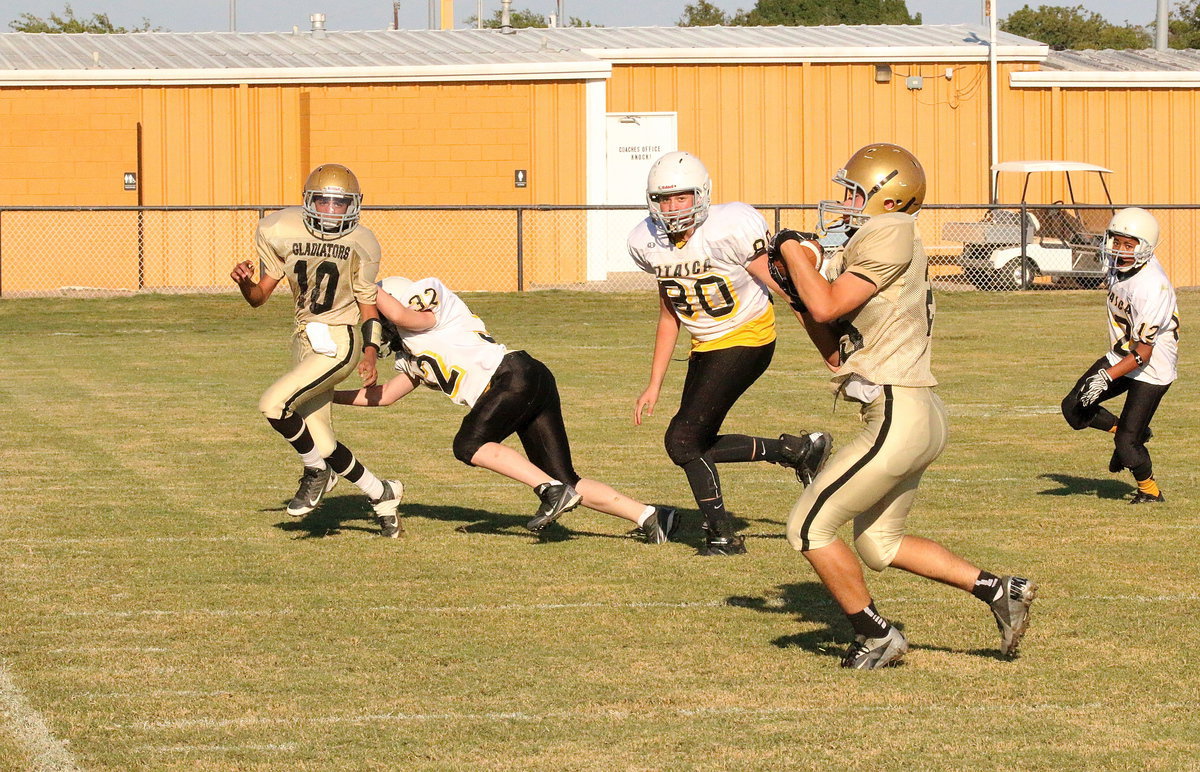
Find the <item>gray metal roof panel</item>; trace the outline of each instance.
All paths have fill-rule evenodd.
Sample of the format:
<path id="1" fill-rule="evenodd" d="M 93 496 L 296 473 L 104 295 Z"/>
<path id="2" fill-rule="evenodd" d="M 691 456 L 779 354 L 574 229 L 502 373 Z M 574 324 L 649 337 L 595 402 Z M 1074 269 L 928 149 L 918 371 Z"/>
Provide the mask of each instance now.
<path id="1" fill-rule="evenodd" d="M 672 27 L 523 29 L 507 35 L 493 29 L 361 31 L 243 33 L 217 32 L 183 33 L 158 32 L 103 34 L 0 33 L 0 70 L 153 69 L 205 69 L 403 66 L 576 62 L 619 57 L 621 51 L 644 49 L 688 51 L 698 49 L 746 49 L 748 57 L 757 48 L 815 48 L 960 47 L 974 52 L 985 46 L 986 29 L 972 25 L 911 25 L 841 26 L 819 27 Z M 1001 32 L 1000 43 L 1005 46 L 1043 46 L 1038 42 Z"/>
<path id="2" fill-rule="evenodd" d="M 1150 49 L 1134 49 L 1130 50 L 1075 50 L 1051 51 L 1043 64 L 1043 70 L 1068 71 L 1136 72 L 1171 71 L 1200 71 L 1200 49 L 1172 49 L 1165 51 Z"/>

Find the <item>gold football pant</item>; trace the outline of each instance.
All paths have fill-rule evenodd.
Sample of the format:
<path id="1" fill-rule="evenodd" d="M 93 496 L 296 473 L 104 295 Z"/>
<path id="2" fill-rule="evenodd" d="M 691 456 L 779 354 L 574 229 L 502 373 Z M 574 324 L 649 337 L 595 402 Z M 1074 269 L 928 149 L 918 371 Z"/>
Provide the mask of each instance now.
<path id="1" fill-rule="evenodd" d="M 807 551 L 826 546 L 836 538 L 836 531 L 848 521 L 854 520 L 854 546 L 865 565 L 880 572 L 892 562 L 905 531 L 905 522 L 924 470 L 942 452 L 948 437 L 948 424 L 943 401 L 928 387 L 884 386 L 884 394 L 861 408 L 865 429 L 840 451 L 834 455 L 793 507 L 788 521 L 787 536 L 795 550 Z"/>
<path id="2" fill-rule="evenodd" d="M 260 399 L 259 410 L 269 419 L 279 419 L 292 411 L 304 419 L 318 451 L 322 457 L 328 457 L 335 449 L 336 441 L 332 427 L 331 403 L 336 386 L 353 372 L 361 357 L 358 330 L 352 325 L 330 325 L 329 330 L 336 347 L 336 355 L 330 356 L 314 352 L 302 326 L 293 336 L 291 344 L 293 368 L 268 387 Z"/>

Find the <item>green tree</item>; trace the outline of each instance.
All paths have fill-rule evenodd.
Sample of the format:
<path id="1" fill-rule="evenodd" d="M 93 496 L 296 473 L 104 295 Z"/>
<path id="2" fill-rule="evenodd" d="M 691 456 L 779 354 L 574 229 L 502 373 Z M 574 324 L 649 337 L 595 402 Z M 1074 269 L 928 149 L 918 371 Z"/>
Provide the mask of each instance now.
<path id="1" fill-rule="evenodd" d="M 550 25 L 548 16 L 526 9 L 510 11 L 510 23 L 513 28 L 546 28 Z M 497 29 L 502 28 L 502 10 L 496 10 L 490 18 L 485 18 L 482 25 L 484 28 Z M 587 21 L 574 17 L 570 17 L 568 27 L 586 27 L 599 26 Z M 466 20 L 467 27 L 473 27 L 477 26 L 478 17 L 473 15 Z"/>
<path id="2" fill-rule="evenodd" d="M 1152 43 L 1150 35 L 1144 28 L 1129 24 L 1119 26 L 1106 21 L 1100 14 L 1087 10 L 1081 5 L 1070 7 L 1041 5 L 1036 10 L 1027 5 L 1001 20 L 999 27 L 1004 31 L 1043 42 L 1055 50 L 1074 49 L 1132 49 L 1148 47 Z"/>
<path id="3" fill-rule="evenodd" d="M 677 24 L 681 26 L 699 26 L 717 24 L 744 26 L 806 26 L 848 24 L 921 24 L 921 16 L 909 14 L 905 0 L 758 0 L 750 10 L 739 10 L 732 14 L 727 14 L 706 0 L 698 0 L 685 6 L 683 15 Z"/>
<path id="4" fill-rule="evenodd" d="M 45 33 L 122 33 L 151 31 L 150 22 L 144 18 L 141 25 L 131 29 L 114 25 L 106 14 L 97 13 L 88 18 L 77 18 L 71 6 L 68 2 L 61 15 L 53 12 L 45 20 L 30 13 L 23 13 L 8 25 L 14 32 Z M 154 28 L 154 31 L 161 31 L 161 28 Z"/>
<path id="5" fill-rule="evenodd" d="M 921 24 L 921 15 L 909 15 L 905 0 L 757 0 L 755 6 L 747 12 L 740 11 L 733 17 L 733 23 L 744 26 L 764 26 L 771 25 L 804 26 L 847 24 Z"/>
<path id="6" fill-rule="evenodd" d="M 1200 0 L 1193 0 L 1187 3 L 1181 0 L 1171 12 L 1168 28 L 1169 47 L 1178 49 L 1187 48 L 1200 48 Z"/>
<path id="7" fill-rule="evenodd" d="M 707 0 L 698 0 L 694 3 L 688 3 L 684 8 L 682 15 L 676 24 L 681 27 L 712 26 L 725 26 L 730 24 L 730 16 Z"/>

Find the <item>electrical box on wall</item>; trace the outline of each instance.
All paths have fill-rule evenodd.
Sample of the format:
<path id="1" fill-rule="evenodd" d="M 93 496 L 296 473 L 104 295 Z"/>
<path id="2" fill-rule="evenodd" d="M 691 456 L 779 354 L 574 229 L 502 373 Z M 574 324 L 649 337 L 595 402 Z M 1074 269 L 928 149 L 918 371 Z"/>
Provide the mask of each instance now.
<path id="1" fill-rule="evenodd" d="M 923 88 L 923 76 L 908 76 L 906 80 L 907 88 L 911 90 L 919 90 Z"/>

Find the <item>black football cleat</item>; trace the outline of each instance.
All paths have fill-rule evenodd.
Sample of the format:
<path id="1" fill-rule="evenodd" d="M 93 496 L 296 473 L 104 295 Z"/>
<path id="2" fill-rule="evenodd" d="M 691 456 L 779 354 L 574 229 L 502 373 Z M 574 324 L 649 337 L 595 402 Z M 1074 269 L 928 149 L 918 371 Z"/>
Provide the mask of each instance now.
<path id="1" fill-rule="evenodd" d="M 643 524 L 640 529 L 647 542 L 651 544 L 659 544 L 666 543 L 679 527 L 679 518 L 675 508 L 655 506 L 655 510 Z"/>
<path id="2" fill-rule="evenodd" d="M 287 514 L 293 517 L 301 517 L 315 510 L 326 492 L 336 484 L 336 477 L 330 467 L 326 466 L 322 469 L 310 467 L 305 467 L 299 482 L 298 490 L 287 506 Z"/>
<path id="3" fill-rule="evenodd" d="M 780 434 L 782 460 L 780 465 L 794 470 L 798 480 L 805 486 L 809 485 L 823 467 L 831 452 L 833 443 L 832 436 L 824 432 L 812 432 L 799 435 Z"/>
<path id="4" fill-rule="evenodd" d="M 1131 505 L 1164 502 L 1165 498 L 1161 492 L 1161 491 L 1156 495 L 1151 495 L 1138 490 L 1128 503 Z"/>
<path id="5" fill-rule="evenodd" d="M 403 529 L 398 511 L 404 492 L 404 485 L 398 480 L 383 480 L 384 491 L 380 499 L 371 499 L 370 502 L 376 515 L 376 520 L 380 527 L 380 534 L 386 538 L 397 538 L 403 533 Z"/>
<path id="6" fill-rule="evenodd" d="M 534 517 L 526 523 L 526 528 L 535 533 L 539 532 L 548 525 L 558 519 L 562 514 L 575 508 L 581 503 L 582 497 L 572 486 L 564 483 L 547 482 L 537 486 L 534 490 L 541 503 Z"/>
<path id="7" fill-rule="evenodd" d="M 883 636 L 878 638 L 869 638 L 858 634 L 841 661 L 841 667 L 852 669 L 866 670 L 879 669 L 897 664 L 899 659 L 908 651 L 908 644 L 906 638 L 895 626 L 891 626 Z"/>
<path id="8" fill-rule="evenodd" d="M 726 556 L 743 554 L 747 552 L 744 542 L 744 538 L 740 535 L 716 535 L 706 531 L 705 545 L 700 554 L 704 556 Z"/>
<path id="9" fill-rule="evenodd" d="M 990 604 L 1001 639 L 1000 652 L 1004 657 L 1016 657 L 1018 646 L 1028 627 L 1030 606 L 1037 596 L 1037 584 L 1025 578 L 1016 576 L 1003 576 L 1000 581 L 1002 595 Z"/>

